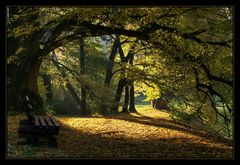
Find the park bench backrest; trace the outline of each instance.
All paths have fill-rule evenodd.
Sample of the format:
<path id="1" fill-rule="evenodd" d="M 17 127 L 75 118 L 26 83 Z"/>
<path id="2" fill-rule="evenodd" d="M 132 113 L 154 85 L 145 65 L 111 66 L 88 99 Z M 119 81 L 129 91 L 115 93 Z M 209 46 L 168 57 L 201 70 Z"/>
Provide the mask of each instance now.
<path id="1" fill-rule="evenodd" d="M 33 116 L 33 109 L 32 105 L 28 96 L 26 96 L 25 99 L 25 105 L 27 116 L 29 121 L 32 121 L 34 117 Z"/>

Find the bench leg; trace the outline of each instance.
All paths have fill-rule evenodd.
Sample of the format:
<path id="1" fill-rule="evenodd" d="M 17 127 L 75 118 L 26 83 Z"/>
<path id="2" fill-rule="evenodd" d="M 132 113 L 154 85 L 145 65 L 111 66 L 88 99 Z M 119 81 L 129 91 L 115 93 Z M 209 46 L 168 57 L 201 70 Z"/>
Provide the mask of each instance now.
<path id="1" fill-rule="evenodd" d="M 48 142 L 49 146 L 56 147 L 57 147 L 57 142 L 56 137 L 52 136 L 49 136 L 48 139 L 49 141 Z"/>

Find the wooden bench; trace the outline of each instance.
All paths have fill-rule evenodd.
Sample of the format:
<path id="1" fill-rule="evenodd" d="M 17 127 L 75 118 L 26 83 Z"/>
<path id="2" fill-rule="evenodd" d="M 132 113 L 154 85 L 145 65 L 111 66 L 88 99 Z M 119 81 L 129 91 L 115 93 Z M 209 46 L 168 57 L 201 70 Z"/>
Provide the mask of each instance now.
<path id="1" fill-rule="evenodd" d="M 19 142 L 20 144 L 29 144 L 34 145 L 38 143 L 39 142 L 39 138 L 46 138 L 48 139 L 48 143 L 49 145 L 57 147 L 56 135 L 58 135 L 60 127 L 59 123 L 52 117 L 39 115 L 34 115 L 32 109 L 33 111 L 32 106 L 28 97 L 27 95 L 24 105 L 25 104 L 27 115 L 28 118 L 20 121 L 18 132 L 19 134 L 19 139 L 21 139 Z M 24 143 L 23 139 L 22 138 L 26 137 L 27 141 Z"/>

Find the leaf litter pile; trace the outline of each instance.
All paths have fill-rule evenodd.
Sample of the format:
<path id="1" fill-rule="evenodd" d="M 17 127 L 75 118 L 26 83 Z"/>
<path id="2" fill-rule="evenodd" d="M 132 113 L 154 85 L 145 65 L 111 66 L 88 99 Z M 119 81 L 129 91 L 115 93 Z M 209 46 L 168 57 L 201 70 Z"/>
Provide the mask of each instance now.
<path id="1" fill-rule="evenodd" d="M 233 149 L 232 142 L 219 138 L 187 125 L 175 122 L 169 118 L 167 113 L 151 109 L 153 110 L 142 111 L 137 114 L 125 114 L 109 117 L 102 117 L 98 116 L 92 117 L 80 117 L 58 116 L 55 117 L 61 125 L 60 131 L 57 139 L 58 143 L 58 148 L 51 148 L 45 144 L 36 146 L 20 145 L 17 144 L 18 138 L 17 132 L 20 119 L 26 118 L 25 115 L 8 116 L 8 158 L 233 158 Z"/>

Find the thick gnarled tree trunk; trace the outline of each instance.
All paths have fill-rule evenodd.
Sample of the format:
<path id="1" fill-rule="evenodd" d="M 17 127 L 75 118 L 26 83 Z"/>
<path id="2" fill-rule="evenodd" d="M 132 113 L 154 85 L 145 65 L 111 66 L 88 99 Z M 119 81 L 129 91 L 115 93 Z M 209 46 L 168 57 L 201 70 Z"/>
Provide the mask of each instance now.
<path id="1" fill-rule="evenodd" d="M 36 58 L 30 57 L 25 54 L 28 58 L 18 66 L 16 64 L 8 67 L 9 71 L 7 76 L 10 80 L 11 82 L 8 86 L 7 99 L 7 103 L 8 107 L 12 107 L 14 111 L 22 111 L 24 110 L 22 106 L 23 100 L 27 94 L 32 102 L 34 111 L 35 110 L 39 110 L 44 107 L 43 106 L 43 101 L 39 94 L 37 85 L 39 69 L 42 62 L 42 60 L 38 58 Z M 16 72 L 11 72 L 11 70 L 13 70 Z M 13 69 L 16 67 L 18 69 Z"/>
<path id="2" fill-rule="evenodd" d="M 7 38 L 9 41 L 7 46 L 8 50 L 7 55 L 8 59 L 7 66 L 7 78 L 9 82 L 7 86 L 7 106 L 12 109 L 16 111 L 22 111 L 24 110 L 22 106 L 23 100 L 27 94 L 28 95 L 33 105 L 33 109 L 37 111 L 43 108 L 43 101 L 39 94 L 38 89 L 38 78 L 40 66 L 42 62 L 43 51 L 39 47 L 39 42 L 38 40 L 40 36 L 36 33 L 32 35 L 27 38 L 23 39 L 19 38 L 15 38 L 14 46 L 11 45 L 11 37 Z"/>

